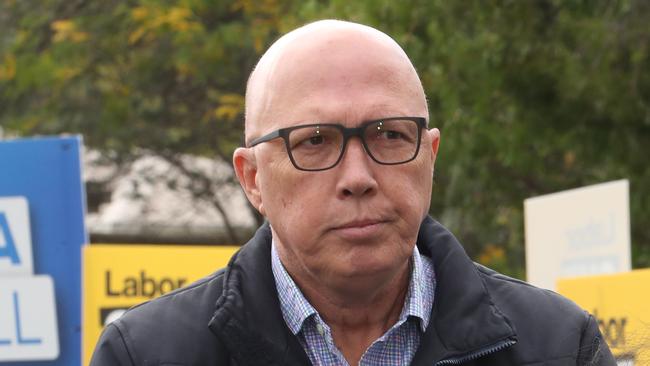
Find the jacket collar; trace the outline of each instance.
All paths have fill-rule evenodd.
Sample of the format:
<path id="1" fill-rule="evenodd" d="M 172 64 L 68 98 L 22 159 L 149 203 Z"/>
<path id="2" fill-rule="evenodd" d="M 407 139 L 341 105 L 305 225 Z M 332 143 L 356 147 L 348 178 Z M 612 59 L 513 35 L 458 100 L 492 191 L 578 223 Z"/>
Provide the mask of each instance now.
<path id="1" fill-rule="evenodd" d="M 428 216 L 421 225 L 417 243 L 421 254 L 433 259 L 437 283 L 434 303 L 429 324 L 411 365 L 430 365 L 440 360 L 462 357 L 480 352 L 505 341 L 515 339 L 515 332 L 509 321 L 494 304 L 476 267 L 450 232 Z M 232 258 L 224 275 L 223 291 L 216 303 L 216 311 L 208 325 L 211 330 L 230 350 L 235 358 L 242 364 L 261 365 L 305 365 L 310 363 L 297 338 L 293 336 L 283 319 L 271 269 L 271 232 L 267 222 L 258 229 L 253 238 Z"/>
<path id="2" fill-rule="evenodd" d="M 258 229 L 253 238 L 236 253 L 230 261 L 224 274 L 223 291 L 216 303 L 216 311 L 208 325 L 211 330 L 227 347 L 235 359 L 242 365 L 310 365 L 309 360 L 298 341 L 291 333 L 283 319 L 271 269 L 271 230 L 267 222 Z"/>
<path id="3" fill-rule="evenodd" d="M 516 342 L 515 330 L 510 322 L 495 305 L 475 264 L 471 261 L 458 241 L 447 229 L 428 216 L 421 225 L 417 243 L 420 252 L 433 260 L 437 283 L 435 297 L 431 317 L 431 324 L 423 336 L 418 350 L 411 365 L 430 365 L 441 360 L 450 359 L 461 359 L 479 354 L 506 342 Z"/>

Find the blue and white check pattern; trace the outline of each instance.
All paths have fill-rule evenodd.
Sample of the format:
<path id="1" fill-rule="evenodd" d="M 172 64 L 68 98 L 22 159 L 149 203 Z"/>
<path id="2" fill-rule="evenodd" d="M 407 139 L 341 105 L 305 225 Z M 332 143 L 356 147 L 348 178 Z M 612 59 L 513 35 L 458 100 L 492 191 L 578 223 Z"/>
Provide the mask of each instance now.
<path id="1" fill-rule="evenodd" d="M 412 257 L 413 263 L 409 286 L 404 305 L 398 321 L 383 335 L 372 343 L 360 359 L 359 366 L 392 365 L 390 366 L 409 365 L 419 345 L 421 336 L 427 327 L 433 302 L 436 283 L 433 263 L 429 258 L 421 256 L 416 246 Z M 316 310 L 307 300 L 287 272 L 280 260 L 274 242 L 272 248 L 272 268 L 284 320 L 293 334 L 297 336 L 313 365 L 342 366 L 350 366 L 334 343 L 329 326 L 325 323 Z"/>

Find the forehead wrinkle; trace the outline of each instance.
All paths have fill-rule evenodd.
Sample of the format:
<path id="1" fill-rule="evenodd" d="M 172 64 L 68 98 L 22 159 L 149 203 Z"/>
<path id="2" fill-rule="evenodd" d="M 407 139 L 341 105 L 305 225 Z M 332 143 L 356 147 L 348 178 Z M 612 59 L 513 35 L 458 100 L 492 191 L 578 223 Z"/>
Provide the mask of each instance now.
<path id="1" fill-rule="evenodd" d="M 336 108 L 331 109 L 321 106 L 312 106 L 306 109 L 307 114 L 314 117 L 303 118 L 293 121 L 286 121 L 299 124 L 314 123 L 339 123 L 349 125 L 356 125 L 371 120 L 392 117 L 402 117 L 411 116 L 405 109 L 392 103 L 387 103 L 379 102 L 360 109 L 346 108 L 342 111 Z"/>

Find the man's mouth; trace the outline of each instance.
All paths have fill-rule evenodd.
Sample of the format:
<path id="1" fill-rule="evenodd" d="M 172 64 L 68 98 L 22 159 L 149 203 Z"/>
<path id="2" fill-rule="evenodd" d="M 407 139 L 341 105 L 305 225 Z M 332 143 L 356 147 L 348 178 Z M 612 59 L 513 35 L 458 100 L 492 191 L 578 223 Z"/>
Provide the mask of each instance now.
<path id="1" fill-rule="evenodd" d="M 384 227 L 388 220 L 382 219 L 361 219 L 347 222 L 333 227 L 332 231 L 338 235 L 350 240 L 361 239 L 365 239 L 377 235 Z"/>
<path id="2" fill-rule="evenodd" d="M 335 229 L 361 228 L 365 227 L 379 224 L 385 221 L 386 220 L 372 219 L 365 219 L 361 220 L 355 220 L 336 227 Z"/>

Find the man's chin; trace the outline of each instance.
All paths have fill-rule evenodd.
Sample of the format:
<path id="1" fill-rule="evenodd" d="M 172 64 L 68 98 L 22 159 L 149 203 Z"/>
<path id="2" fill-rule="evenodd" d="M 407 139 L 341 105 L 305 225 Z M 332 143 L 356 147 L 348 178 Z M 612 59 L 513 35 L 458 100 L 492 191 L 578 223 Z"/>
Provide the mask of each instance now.
<path id="1" fill-rule="evenodd" d="M 360 258 L 352 262 L 349 267 L 342 270 L 341 273 L 342 282 L 349 282 L 353 284 L 359 282 L 364 282 L 385 281 L 391 277 L 399 274 L 400 270 L 404 268 L 408 268 L 408 258 L 406 258 L 402 261 L 393 256 L 386 258 L 374 258 L 370 257 L 366 258 Z"/>

